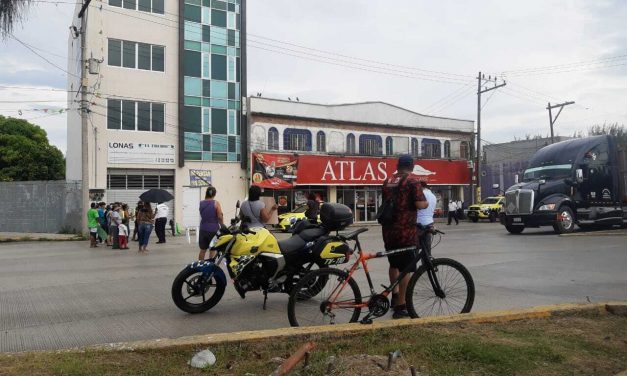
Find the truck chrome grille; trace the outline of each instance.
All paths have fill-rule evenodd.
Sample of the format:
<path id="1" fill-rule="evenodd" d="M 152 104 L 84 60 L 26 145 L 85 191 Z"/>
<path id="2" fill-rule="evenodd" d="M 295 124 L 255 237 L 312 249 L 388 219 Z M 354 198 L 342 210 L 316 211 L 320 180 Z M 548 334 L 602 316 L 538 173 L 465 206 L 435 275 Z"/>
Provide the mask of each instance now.
<path id="1" fill-rule="evenodd" d="M 506 214 L 514 215 L 517 214 L 531 214 L 533 208 L 534 194 L 534 190 L 518 189 L 505 192 L 505 210 Z"/>

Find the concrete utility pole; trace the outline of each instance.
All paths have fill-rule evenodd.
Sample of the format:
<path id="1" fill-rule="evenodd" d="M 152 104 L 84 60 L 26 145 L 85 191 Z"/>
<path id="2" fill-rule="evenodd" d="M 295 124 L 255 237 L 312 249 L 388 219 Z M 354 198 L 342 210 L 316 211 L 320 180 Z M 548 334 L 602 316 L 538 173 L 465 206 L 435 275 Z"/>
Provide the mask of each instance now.
<path id="1" fill-rule="evenodd" d="M 484 73 L 479 72 L 477 78 L 478 82 L 477 97 L 477 134 L 476 163 L 475 169 L 477 177 L 477 186 L 480 191 L 481 184 L 481 115 L 481 94 L 493 90 L 497 89 L 506 85 L 505 81 L 501 84 L 497 84 L 497 77 L 492 78 L 490 75 L 486 80 Z M 476 200 L 480 199 L 480 197 L 476 197 L 476 191 L 471 192 L 473 204 Z M 494 83 L 494 86 L 487 88 L 483 88 L 483 86 L 488 83 Z"/>
<path id="2" fill-rule="evenodd" d="M 82 180 L 81 195 L 81 222 L 82 226 L 81 233 L 87 231 L 87 220 L 86 213 L 89 200 L 89 184 L 88 165 L 89 161 L 88 148 L 88 129 L 87 108 L 88 104 L 87 93 L 87 79 L 86 54 L 86 31 L 87 27 L 86 16 L 86 12 L 91 0 L 85 0 L 77 16 L 81 21 L 80 32 L 81 54 L 80 52 L 81 75 L 81 80 L 80 84 L 81 90 L 81 100 L 80 104 L 81 116 L 81 125 L 82 153 L 81 160 L 82 164 L 81 169 L 82 171 L 81 176 Z"/>
<path id="3" fill-rule="evenodd" d="M 553 128 L 554 124 L 562 110 L 564 106 L 570 105 L 576 103 L 573 101 L 569 101 L 560 104 L 552 105 L 551 105 L 549 101 L 547 108 L 546 108 L 549 112 L 550 122 L 551 140 L 551 144 L 554 143 L 554 130 Z M 554 108 L 560 108 L 556 115 L 555 114 L 555 118 L 553 118 L 552 113 L 552 109 Z"/>

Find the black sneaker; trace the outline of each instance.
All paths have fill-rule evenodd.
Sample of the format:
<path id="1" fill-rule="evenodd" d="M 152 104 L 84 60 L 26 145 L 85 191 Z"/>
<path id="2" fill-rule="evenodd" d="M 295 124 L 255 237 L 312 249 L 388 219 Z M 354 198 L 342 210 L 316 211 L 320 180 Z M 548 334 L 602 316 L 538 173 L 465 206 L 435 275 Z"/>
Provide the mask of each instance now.
<path id="1" fill-rule="evenodd" d="M 401 319 L 408 318 L 410 317 L 408 311 L 405 309 L 401 309 L 399 310 L 395 310 L 393 314 L 393 319 Z"/>

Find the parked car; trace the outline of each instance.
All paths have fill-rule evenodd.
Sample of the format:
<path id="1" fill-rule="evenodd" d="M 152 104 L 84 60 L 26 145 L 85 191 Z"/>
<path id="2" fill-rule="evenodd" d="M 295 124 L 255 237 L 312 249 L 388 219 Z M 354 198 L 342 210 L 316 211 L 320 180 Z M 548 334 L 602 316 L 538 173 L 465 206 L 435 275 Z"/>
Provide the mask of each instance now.
<path id="1" fill-rule="evenodd" d="M 501 196 L 497 196 L 493 197 L 488 197 L 482 200 L 480 204 L 474 204 L 469 207 L 467 213 L 467 217 L 473 222 L 477 222 L 481 219 L 487 219 L 491 222 L 495 222 L 499 217 L 499 213 L 503 207 L 504 203 L 505 197 Z"/>

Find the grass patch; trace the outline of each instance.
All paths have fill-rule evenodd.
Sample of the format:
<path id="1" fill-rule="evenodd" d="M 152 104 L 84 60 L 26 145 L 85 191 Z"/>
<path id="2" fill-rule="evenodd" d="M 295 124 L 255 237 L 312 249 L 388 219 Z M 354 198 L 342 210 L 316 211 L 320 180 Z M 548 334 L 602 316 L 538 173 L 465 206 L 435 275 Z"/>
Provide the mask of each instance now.
<path id="1" fill-rule="evenodd" d="M 293 375 L 324 375 L 329 357 L 334 356 L 340 359 L 332 375 L 387 375 L 408 373 L 387 373 L 378 368 L 372 359 L 364 360 L 363 365 L 375 370 L 362 369 L 354 361 L 347 365 L 341 362 L 342 358 L 356 355 L 387 356 L 388 352 L 399 350 L 403 353 L 402 363 L 415 365 L 419 373 L 431 375 L 568 375 L 578 374 L 611 375 L 627 370 L 627 317 L 586 315 L 490 324 L 453 323 L 407 328 L 389 328 L 352 335 L 333 336 L 324 334 L 241 343 L 233 343 L 211 346 L 182 346 L 164 349 L 144 349 L 133 351 L 112 351 L 98 350 L 0 355 L 0 375 L 235 375 L 270 375 L 279 364 L 274 358 L 287 358 L 306 340 L 316 341 L 316 347 L 311 354 L 310 367 L 304 371 L 299 365 Z M 194 353 L 208 347 L 216 354 L 217 362 L 213 367 L 203 370 L 192 369 L 186 364 Z"/>

